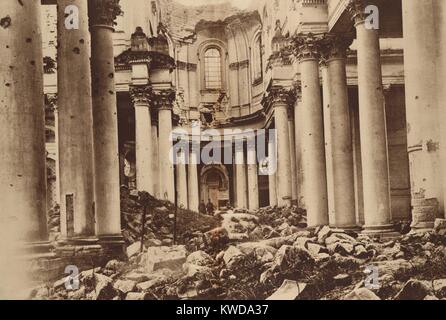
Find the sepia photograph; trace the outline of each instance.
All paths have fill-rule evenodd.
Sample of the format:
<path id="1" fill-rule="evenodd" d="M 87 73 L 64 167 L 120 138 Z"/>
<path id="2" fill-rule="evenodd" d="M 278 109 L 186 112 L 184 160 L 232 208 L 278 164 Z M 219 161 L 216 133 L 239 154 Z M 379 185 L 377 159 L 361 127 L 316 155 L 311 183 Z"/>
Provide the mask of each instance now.
<path id="1" fill-rule="evenodd" d="M 316 300 L 446 300 L 446 128 L 441 119 L 446 116 L 446 0 L 0 0 L 0 301 L 28 300 L 144 300 L 152 306 L 175 300 L 166 310 L 173 316 L 208 318 L 228 316 L 271 317 L 279 310 L 273 301 Z"/>

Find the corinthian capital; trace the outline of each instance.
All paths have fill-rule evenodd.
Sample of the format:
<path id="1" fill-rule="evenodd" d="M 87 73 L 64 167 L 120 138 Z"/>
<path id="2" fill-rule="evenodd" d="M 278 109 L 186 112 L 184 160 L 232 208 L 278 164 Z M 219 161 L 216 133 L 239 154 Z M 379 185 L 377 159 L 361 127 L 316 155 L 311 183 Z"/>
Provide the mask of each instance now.
<path id="1" fill-rule="evenodd" d="M 367 2 L 366 0 L 349 0 L 346 10 L 351 16 L 353 20 L 357 23 L 365 20 L 368 15 L 366 14 L 365 9 Z"/>
<path id="2" fill-rule="evenodd" d="M 153 100 L 153 105 L 158 109 L 167 109 L 171 110 L 173 108 L 173 104 L 176 98 L 176 91 L 173 89 L 164 89 L 162 90 L 158 90 L 154 91 Z"/>
<path id="3" fill-rule="evenodd" d="M 299 34 L 293 38 L 293 45 L 294 53 L 298 60 L 302 61 L 308 59 L 320 59 L 320 51 L 321 41 L 323 40 L 323 36 L 309 33 L 307 34 Z"/>
<path id="4" fill-rule="evenodd" d="M 323 41 L 321 43 L 321 52 L 323 59 L 327 61 L 331 59 L 344 59 L 346 56 L 346 52 L 348 48 L 349 48 L 353 41 L 353 35 L 349 34 L 326 34 Z"/>
<path id="5" fill-rule="evenodd" d="M 116 17 L 122 14 L 122 11 L 119 2 L 121 0 L 88 0 L 89 7 L 89 11 L 90 27 L 99 26 L 97 25 L 113 27 L 116 23 L 115 22 Z"/>
<path id="6" fill-rule="evenodd" d="M 135 85 L 130 87 L 130 94 L 132 101 L 134 105 L 149 105 L 151 101 L 152 95 L 152 91 L 150 87 L 151 86 L 143 85 Z"/>

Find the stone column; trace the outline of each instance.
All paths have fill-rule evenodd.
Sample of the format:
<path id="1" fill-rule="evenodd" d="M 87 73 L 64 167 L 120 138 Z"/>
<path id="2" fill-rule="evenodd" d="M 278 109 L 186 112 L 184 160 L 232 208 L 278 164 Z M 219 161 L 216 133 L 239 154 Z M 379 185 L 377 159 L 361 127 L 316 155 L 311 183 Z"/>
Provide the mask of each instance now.
<path id="1" fill-rule="evenodd" d="M 59 117 L 59 150 L 61 205 L 61 236 L 70 238 L 75 237 L 80 238 L 95 236 L 94 172 L 93 167 L 93 131 L 91 78 L 90 59 L 90 38 L 88 26 L 88 14 L 87 1 L 81 0 L 59 0 L 58 5 L 58 33 L 57 62 L 58 68 L 57 77 Z M 79 10 L 79 29 L 67 29 L 65 25 L 65 8 L 70 5 L 75 5 Z"/>
<path id="2" fill-rule="evenodd" d="M 296 171 L 296 178 L 298 198 L 298 203 L 299 208 L 305 208 L 304 197 L 304 187 L 303 189 L 304 181 L 302 161 L 302 126 L 301 122 L 303 121 L 302 116 L 302 109 L 301 88 L 300 84 L 297 89 L 298 92 L 294 106 L 295 130 L 295 145 Z"/>
<path id="3" fill-rule="evenodd" d="M 119 157 L 117 111 L 117 103 L 114 77 L 113 26 L 116 16 L 120 14 L 119 0 L 89 0 L 90 29 L 92 42 L 91 47 L 92 85 L 93 120 L 94 154 L 95 205 L 97 226 L 96 233 L 100 239 L 107 242 L 114 239 L 122 243 L 121 234 L 120 196 L 119 173 Z"/>
<path id="4" fill-rule="evenodd" d="M 298 194 L 297 177 L 296 154 L 293 149 L 295 146 L 295 129 L 294 112 L 294 108 L 288 108 L 289 115 L 288 124 L 289 134 L 290 156 L 291 168 L 290 172 L 291 178 L 291 196 L 292 202 L 297 204 Z"/>
<path id="5" fill-rule="evenodd" d="M 176 171 L 176 178 L 177 202 L 177 206 L 188 210 L 188 186 L 187 182 L 186 161 L 186 156 L 184 150 L 179 150 L 177 154 Z"/>
<path id="6" fill-rule="evenodd" d="M 159 153 L 158 136 L 158 132 L 157 123 L 152 119 L 151 129 L 152 137 L 152 148 L 151 152 L 152 160 L 152 171 L 151 169 L 152 177 L 151 177 L 153 188 L 153 194 L 156 198 L 160 198 L 159 187 Z"/>
<path id="7" fill-rule="evenodd" d="M 437 79 L 433 76 L 437 71 L 438 67 L 436 59 L 436 46 L 438 39 L 435 28 L 433 1 L 422 0 L 418 1 L 403 0 L 404 58 L 406 105 L 406 115 L 408 126 L 408 150 L 410 171 L 412 206 L 412 228 L 416 230 L 424 230 L 432 228 L 435 219 L 439 213 L 440 205 L 443 201 L 443 191 L 441 178 L 440 157 L 440 151 L 435 145 L 440 140 L 439 123 L 440 110 L 436 101 L 437 93 L 439 89 Z"/>
<path id="8" fill-rule="evenodd" d="M 257 160 L 256 145 L 255 138 L 249 138 L 247 144 L 247 165 L 248 187 L 248 206 L 249 210 L 255 210 L 259 208 L 259 198 L 258 175 L 258 169 Z"/>
<path id="9" fill-rule="evenodd" d="M 160 198 L 174 202 L 175 198 L 174 173 L 171 135 L 172 131 L 172 104 L 175 97 L 175 93 L 172 89 L 155 93 L 154 98 L 154 102 L 158 105 L 159 133 L 159 156 L 160 188 Z"/>
<path id="10" fill-rule="evenodd" d="M 0 143 L 1 152 L 0 181 L 0 198 L 1 212 L 0 217 L 2 228 L 0 251 L 0 261 L 7 251 L 14 247 L 15 241 L 38 242 L 48 240 L 46 220 L 46 177 L 45 124 L 44 116 L 42 39 L 40 21 L 40 1 L 28 1 L 25 6 L 18 1 L 0 1 L 0 10 L 2 17 L 2 25 L 0 29 L 0 54 L 1 58 L 0 71 L 0 129 L 1 136 Z M 4 279 L 6 275 L 2 274 L 0 278 Z"/>
<path id="11" fill-rule="evenodd" d="M 327 65 L 327 73 L 328 87 L 323 86 L 328 90 L 329 98 L 328 113 L 329 111 L 328 124 L 330 136 L 331 153 L 327 158 L 331 161 L 330 166 L 332 170 L 332 183 L 334 220 L 329 222 L 336 227 L 343 229 L 353 229 L 357 228 L 356 224 L 354 180 L 353 153 L 349 108 L 346 69 L 346 50 L 352 42 L 348 36 L 343 36 L 327 35 L 325 46 L 325 58 Z"/>
<path id="12" fill-rule="evenodd" d="M 380 50 L 378 30 L 368 29 L 365 25 L 365 13 L 362 0 L 352 0 L 348 8 L 354 17 L 357 36 L 358 76 L 359 104 L 360 130 L 364 196 L 364 214 L 365 218 L 364 233 L 381 233 L 394 230 L 391 222 L 389 176 L 385 111 L 382 84 L 382 75 L 380 57 Z"/>
<path id="13" fill-rule="evenodd" d="M 270 139 L 268 142 L 268 167 L 269 173 L 268 177 L 269 187 L 269 205 L 272 206 L 277 206 L 276 180 L 277 163 L 276 160 L 276 143 L 275 139 Z"/>
<path id="14" fill-rule="evenodd" d="M 196 151 L 191 149 L 189 154 L 188 175 L 188 195 L 189 199 L 188 201 L 189 209 L 198 212 L 199 204 L 199 196 L 198 177 L 198 173 L 197 169 L 198 159 Z"/>
<path id="15" fill-rule="evenodd" d="M 330 81 L 327 63 L 326 59 L 322 59 L 320 63 L 321 68 L 321 72 L 323 91 L 323 108 L 324 130 L 325 149 L 326 161 L 327 187 L 327 198 L 328 210 L 329 222 L 330 226 L 335 227 L 334 191 L 333 174 L 332 149 L 332 143 L 330 113 Z"/>
<path id="16" fill-rule="evenodd" d="M 291 195 L 292 191 L 291 182 L 291 160 L 289 139 L 288 116 L 288 105 L 290 101 L 290 92 L 282 89 L 272 90 L 274 115 L 275 126 L 277 137 L 277 161 L 276 184 L 278 206 L 291 206 Z"/>
<path id="17" fill-rule="evenodd" d="M 237 207 L 242 208 L 247 208 L 247 184 L 246 169 L 246 165 L 244 153 L 244 148 L 243 143 L 239 141 L 235 143 L 235 153 L 236 181 L 237 203 Z"/>
<path id="18" fill-rule="evenodd" d="M 302 35 L 297 38 L 297 42 L 298 48 L 297 53 L 301 74 L 302 90 L 301 127 L 301 140 L 302 160 L 304 179 L 304 194 L 307 213 L 308 227 L 315 227 L 328 224 L 327 182 L 326 173 L 323 114 L 321 96 L 321 90 L 319 76 L 319 45 L 320 39 L 317 37 Z"/>
<path id="19" fill-rule="evenodd" d="M 437 51 L 438 59 L 437 84 L 443 84 L 443 89 L 446 78 L 446 1 L 436 0 L 434 3 L 434 12 L 436 16 L 438 35 L 437 34 L 438 46 Z M 440 144 L 442 161 L 442 168 L 443 202 L 443 217 L 446 218 L 446 211 L 444 207 L 444 200 L 446 197 L 446 126 L 440 124 L 441 136 L 441 140 Z M 444 119 L 444 115 L 446 115 L 446 90 L 437 90 L 438 105 L 440 110 L 441 119 Z"/>
<path id="20" fill-rule="evenodd" d="M 153 177 L 152 171 L 153 169 L 153 156 L 152 152 L 153 148 L 152 123 L 150 107 L 150 101 L 151 89 L 147 86 L 132 86 L 130 91 L 135 111 L 135 129 L 136 151 L 136 184 L 138 190 L 148 192 L 153 195 L 154 194 Z"/>

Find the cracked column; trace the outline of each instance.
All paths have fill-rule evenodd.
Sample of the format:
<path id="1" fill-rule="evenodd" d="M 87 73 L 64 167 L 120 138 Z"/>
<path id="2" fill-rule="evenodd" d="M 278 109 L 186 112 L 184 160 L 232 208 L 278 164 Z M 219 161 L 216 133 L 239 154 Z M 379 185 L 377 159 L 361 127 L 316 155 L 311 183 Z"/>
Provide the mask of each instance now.
<path id="1" fill-rule="evenodd" d="M 362 166 L 363 177 L 365 233 L 382 233 L 393 231 L 393 227 L 391 223 L 389 175 L 385 109 L 382 82 L 382 75 L 380 57 L 380 50 L 378 30 L 366 28 L 365 21 L 366 16 L 362 0 L 352 0 L 348 8 L 354 19 L 357 36 L 358 84 L 359 98 L 360 136 L 361 144 Z"/>
<path id="2" fill-rule="evenodd" d="M 61 235 L 66 238 L 82 238 L 95 236 L 94 172 L 93 167 L 93 124 L 91 91 L 90 46 L 90 36 L 88 26 L 88 15 L 87 0 L 58 0 L 58 35 L 57 58 L 58 69 L 57 76 L 59 119 L 59 151 L 61 207 Z M 65 25 L 66 14 L 64 9 L 71 4 L 79 8 L 79 29 L 67 29 Z"/>
<path id="3" fill-rule="evenodd" d="M 331 163 L 326 167 L 331 167 L 332 174 L 333 216 L 333 220 L 330 224 L 341 229 L 356 229 L 354 178 L 353 155 L 347 86 L 346 65 L 346 50 L 351 45 L 351 40 L 348 36 L 336 35 L 327 35 L 325 39 L 325 48 L 324 56 L 327 66 L 327 86 L 323 87 L 328 90 L 329 99 L 328 113 L 328 125 L 330 136 L 330 145 L 328 158 Z"/>
<path id="4" fill-rule="evenodd" d="M 277 154 L 276 152 L 277 160 L 276 183 L 277 200 L 278 206 L 282 207 L 287 206 L 291 206 L 292 187 L 291 186 L 291 162 L 288 120 L 288 105 L 290 101 L 290 91 L 281 88 L 273 89 L 271 93 L 272 97 L 272 102 L 274 110 L 274 118 L 277 137 Z"/>
<path id="5" fill-rule="evenodd" d="M 114 76 L 115 75 L 113 45 L 114 21 L 121 12 L 118 0 L 89 0 L 89 9 L 91 40 L 92 92 L 93 118 L 94 162 L 95 197 L 96 220 L 97 224 L 96 234 L 102 242 L 112 245 L 118 245 L 122 247 L 123 243 L 121 232 L 120 197 L 119 172 L 118 130 L 117 115 L 117 103 Z"/>
<path id="6" fill-rule="evenodd" d="M 297 46 L 297 57 L 299 61 L 301 76 L 302 98 L 302 105 L 300 109 L 301 122 L 299 122 L 301 126 L 300 134 L 301 150 L 301 155 L 304 179 L 304 195 L 307 214 L 308 227 L 310 228 L 329 224 L 328 213 L 327 189 L 325 150 L 324 131 L 323 114 L 321 96 L 321 90 L 319 76 L 319 59 L 320 51 L 319 44 L 321 39 L 317 36 L 305 35 L 301 35 L 296 38 Z"/>
<path id="7" fill-rule="evenodd" d="M 244 152 L 244 140 L 240 140 L 235 142 L 235 158 L 236 178 L 237 208 L 247 208 L 247 176 Z"/>
<path id="8" fill-rule="evenodd" d="M 408 150 L 410 171 L 412 206 L 412 229 L 421 231 L 432 228 L 435 220 L 440 210 L 440 202 L 443 202 L 443 194 L 440 167 L 440 151 L 437 147 L 440 135 L 439 108 L 436 99 L 437 89 L 437 80 L 433 75 L 437 73 L 436 52 L 437 36 L 434 23 L 434 12 L 433 1 L 420 0 L 416 1 L 403 0 L 404 52 L 405 85 L 406 99 L 406 115 L 408 126 Z"/>
<path id="9" fill-rule="evenodd" d="M 153 166 L 152 141 L 153 143 L 152 130 L 152 123 L 150 107 L 150 100 L 151 90 L 149 86 L 145 85 L 141 86 L 131 86 L 130 91 L 135 111 L 135 129 L 136 151 L 136 183 L 138 191 L 146 191 L 153 195 L 154 194 L 153 177 L 152 172 Z"/>
<path id="10" fill-rule="evenodd" d="M 160 189 L 160 198 L 174 202 L 175 202 L 175 197 L 174 174 L 172 146 L 171 136 L 172 130 L 172 105 L 175 98 L 175 91 L 171 90 L 162 90 L 164 91 L 155 92 L 154 97 L 154 103 L 156 103 L 158 107 L 159 131 L 159 155 Z"/>
<path id="11" fill-rule="evenodd" d="M 259 199 L 258 176 L 258 169 L 257 160 L 256 145 L 256 141 L 254 137 L 248 138 L 247 145 L 247 165 L 248 187 L 248 206 L 249 210 L 255 210 L 259 208 Z"/>
<path id="12" fill-rule="evenodd" d="M 0 30 L 0 54 L 2 61 L 0 65 L 0 129 L 1 137 L 0 196 L 2 229 L 1 244 L 13 249 L 11 241 L 24 241 L 28 243 L 39 242 L 48 240 L 46 220 L 46 197 L 45 130 L 43 88 L 42 41 L 40 22 L 40 1 L 28 1 L 22 4 L 18 1 L 0 1 L 0 8 L 2 23 Z M 0 256 L 4 257 L 5 252 L 0 245 Z M 2 279 L 7 275 L 2 274 Z"/>

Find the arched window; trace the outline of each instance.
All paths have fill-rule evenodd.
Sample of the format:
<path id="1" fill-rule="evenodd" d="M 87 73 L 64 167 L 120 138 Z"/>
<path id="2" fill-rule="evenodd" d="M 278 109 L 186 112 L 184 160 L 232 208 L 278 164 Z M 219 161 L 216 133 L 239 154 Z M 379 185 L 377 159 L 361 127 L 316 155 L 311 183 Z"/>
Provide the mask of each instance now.
<path id="1" fill-rule="evenodd" d="M 253 77 L 254 83 L 262 78 L 262 45 L 261 38 L 262 37 L 258 36 L 254 44 L 253 53 Z"/>
<path id="2" fill-rule="evenodd" d="M 221 52 L 216 48 L 210 48 L 205 51 L 204 59 L 205 75 L 205 83 L 206 89 L 222 89 L 222 73 L 221 56 Z"/>

